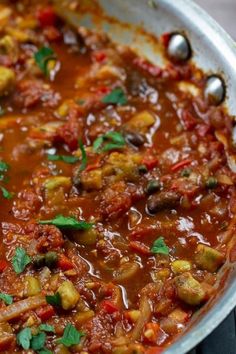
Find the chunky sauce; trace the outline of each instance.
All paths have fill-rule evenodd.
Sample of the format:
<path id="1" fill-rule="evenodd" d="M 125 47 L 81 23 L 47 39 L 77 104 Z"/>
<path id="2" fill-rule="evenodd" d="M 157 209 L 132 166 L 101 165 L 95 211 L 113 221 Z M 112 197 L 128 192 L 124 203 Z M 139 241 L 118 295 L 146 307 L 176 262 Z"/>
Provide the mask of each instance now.
<path id="1" fill-rule="evenodd" d="M 26 350 L 31 353 L 112 353 L 116 354 L 135 353 L 157 354 L 162 352 L 186 326 L 192 315 L 214 294 L 217 272 L 225 261 L 227 245 L 235 223 L 233 216 L 235 209 L 235 175 L 228 166 L 228 160 L 233 166 L 232 120 L 222 108 L 216 108 L 204 99 L 203 90 L 206 80 L 201 72 L 189 64 L 169 64 L 162 69 L 137 56 L 130 49 L 112 44 L 105 35 L 91 32 L 81 27 L 76 30 L 61 21 L 47 2 L 39 5 L 15 1 L 0 6 L 0 103 L 1 107 L 0 128 L 0 171 L 1 205 L 0 216 L 1 228 L 0 251 L 0 351 L 6 353 L 22 353 Z"/>

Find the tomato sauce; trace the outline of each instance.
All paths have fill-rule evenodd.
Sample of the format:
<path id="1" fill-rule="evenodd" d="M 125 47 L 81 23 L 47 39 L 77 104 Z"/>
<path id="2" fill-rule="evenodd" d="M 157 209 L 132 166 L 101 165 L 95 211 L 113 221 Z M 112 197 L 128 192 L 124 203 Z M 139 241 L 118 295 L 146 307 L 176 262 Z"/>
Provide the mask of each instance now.
<path id="1" fill-rule="evenodd" d="M 169 63 L 165 68 L 158 67 L 139 57 L 129 48 L 114 45 L 105 34 L 93 32 L 82 27 L 72 28 L 61 20 L 49 2 L 9 1 L 0 6 L 0 197 L 2 206 L 0 212 L 1 231 L 0 248 L 0 353 L 22 353 L 26 350 L 35 353 L 115 353 L 162 353 L 186 327 L 193 314 L 216 293 L 217 272 L 227 259 L 227 244 L 231 239 L 235 225 L 235 193 L 234 142 L 231 137 L 233 121 L 224 108 L 211 106 L 204 96 L 205 75 L 192 64 Z"/>

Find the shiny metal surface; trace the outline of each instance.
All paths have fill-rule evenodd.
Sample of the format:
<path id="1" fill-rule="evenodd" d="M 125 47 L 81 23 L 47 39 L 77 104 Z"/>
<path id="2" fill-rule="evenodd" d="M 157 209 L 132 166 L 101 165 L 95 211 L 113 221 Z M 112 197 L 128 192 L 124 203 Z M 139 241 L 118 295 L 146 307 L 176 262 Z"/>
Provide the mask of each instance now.
<path id="1" fill-rule="evenodd" d="M 191 50 L 190 45 L 186 37 L 180 34 L 173 34 L 170 39 L 167 50 L 168 56 L 176 61 L 184 61 L 188 60 L 191 56 Z"/>
<path id="2" fill-rule="evenodd" d="M 107 19 L 100 16 L 93 16 L 89 13 L 81 15 L 68 14 L 72 25 L 81 24 L 90 27 L 96 26 L 106 32 L 114 40 L 120 43 L 129 45 L 154 62 L 160 64 L 165 60 L 143 33 L 143 31 L 138 31 L 139 26 L 157 37 L 166 32 L 175 32 L 184 33 L 191 44 L 193 61 L 206 72 L 208 76 L 219 75 L 224 80 L 227 90 L 224 103 L 231 114 L 236 115 L 235 93 L 236 89 L 236 47 L 234 42 L 218 24 L 200 8 L 190 0 L 111 0 L 97 0 L 107 14 L 131 26 L 123 26 L 114 22 L 110 23 Z M 219 274 L 219 289 L 216 297 L 207 304 L 195 315 L 189 328 L 173 345 L 166 350 L 164 354 L 184 354 L 194 347 L 223 321 L 236 305 L 236 273 L 235 264 L 227 263 Z M 67 11 L 61 11 L 61 16 L 68 17 Z M 225 277 L 228 273 L 227 281 L 221 283 L 221 278 Z M 217 91 L 220 97 L 222 93 L 218 86 Z M 214 86 L 210 81 L 208 90 Z M 62 0 L 54 0 L 61 4 Z"/>
<path id="3" fill-rule="evenodd" d="M 209 77 L 207 81 L 204 94 L 208 101 L 214 105 L 218 105 L 223 102 L 223 101 L 225 97 L 225 85 L 223 81 L 220 77 L 213 75 Z"/>

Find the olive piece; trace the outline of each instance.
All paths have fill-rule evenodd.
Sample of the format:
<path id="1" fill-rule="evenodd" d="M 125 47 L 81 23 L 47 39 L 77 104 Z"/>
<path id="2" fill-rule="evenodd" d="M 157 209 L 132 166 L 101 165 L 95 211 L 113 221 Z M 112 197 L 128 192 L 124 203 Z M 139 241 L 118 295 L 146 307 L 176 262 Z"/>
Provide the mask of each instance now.
<path id="1" fill-rule="evenodd" d="M 217 187 L 218 183 L 217 179 L 213 177 L 209 177 L 207 181 L 206 182 L 206 187 L 209 189 L 213 189 Z"/>
<path id="2" fill-rule="evenodd" d="M 125 138 L 126 142 L 138 147 L 143 145 L 145 143 L 145 139 L 143 135 L 139 133 L 133 132 L 128 132 L 126 133 L 125 134 Z"/>
<path id="3" fill-rule="evenodd" d="M 147 167 L 144 165 L 140 165 L 138 168 L 139 173 L 142 174 L 146 174 L 148 171 Z"/>
<path id="4" fill-rule="evenodd" d="M 151 195 L 152 194 L 160 190 L 161 186 L 160 182 L 157 180 L 150 180 L 147 185 L 146 190 L 147 194 Z"/>
<path id="5" fill-rule="evenodd" d="M 45 256 L 45 263 L 48 268 L 52 268 L 56 266 L 58 260 L 58 256 L 56 252 L 54 252 L 50 251 L 52 252 L 47 252 Z"/>
<path id="6" fill-rule="evenodd" d="M 33 257 L 33 264 L 36 268 L 40 268 L 44 266 L 45 264 L 45 256 L 43 255 L 37 255 Z"/>
<path id="7" fill-rule="evenodd" d="M 150 196 L 147 202 L 147 209 L 150 214 L 154 214 L 160 211 L 167 209 L 171 209 L 175 207 L 179 204 L 180 198 L 179 194 L 176 193 L 171 191 L 167 191 L 169 192 L 161 192 L 157 194 Z"/>

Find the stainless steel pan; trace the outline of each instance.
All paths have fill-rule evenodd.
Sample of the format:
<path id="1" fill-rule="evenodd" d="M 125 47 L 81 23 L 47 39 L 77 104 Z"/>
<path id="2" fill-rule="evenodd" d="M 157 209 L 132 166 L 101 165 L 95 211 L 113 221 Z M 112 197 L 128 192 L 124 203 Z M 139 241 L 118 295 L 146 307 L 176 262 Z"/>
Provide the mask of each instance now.
<path id="1" fill-rule="evenodd" d="M 92 11 L 82 12 L 79 16 L 62 10 L 61 15 L 68 17 L 73 25 L 81 24 L 91 27 L 96 26 L 105 31 L 117 42 L 131 45 L 138 51 L 153 61 L 158 63 L 164 60 L 155 41 L 145 34 L 143 30 L 157 37 L 166 32 L 181 32 L 185 34 L 191 44 L 194 62 L 208 74 L 219 74 L 224 80 L 226 87 L 226 93 L 225 104 L 232 115 L 236 115 L 236 45 L 226 32 L 209 16 L 198 6 L 189 0 L 99 0 L 98 1 L 105 13 L 118 21 L 112 21 L 102 16 L 94 7 Z M 236 305 L 236 273 L 235 264 L 226 263 L 219 275 L 219 290 L 216 296 L 197 313 L 192 320 L 189 327 L 174 344 L 165 351 L 166 354 L 181 354 L 185 353 L 195 346 L 220 324 Z M 92 3 L 96 0 L 80 0 L 81 3 L 85 2 L 87 7 L 88 2 Z M 57 0 L 61 7 L 63 0 Z"/>

